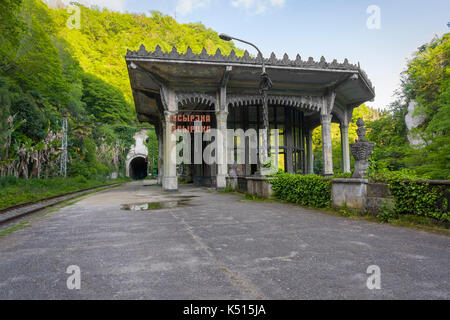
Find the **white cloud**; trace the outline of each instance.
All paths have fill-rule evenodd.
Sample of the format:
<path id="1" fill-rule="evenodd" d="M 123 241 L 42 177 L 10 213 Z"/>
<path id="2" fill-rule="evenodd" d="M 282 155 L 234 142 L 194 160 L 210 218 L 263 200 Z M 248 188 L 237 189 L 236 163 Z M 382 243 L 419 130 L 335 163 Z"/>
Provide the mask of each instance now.
<path id="1" fill-rule="evenodd" d="M 260 14 L 266 12 L 268 9 L 276 7 L 283 7 L 285 3 L 285 0 L 232 0 L 230 4 L 234 7 L 243 9 L 248 11 L 252 11 L 256 14 Z"/>
<path id="2" fill-rule="evenodd" d="M 176 8 L 176 12 L 182 16 L 185 16 L 189 14 L 196 9 L 204 7 L 210 4 L 211 0 L 178 0 L 178 2 Z"/>

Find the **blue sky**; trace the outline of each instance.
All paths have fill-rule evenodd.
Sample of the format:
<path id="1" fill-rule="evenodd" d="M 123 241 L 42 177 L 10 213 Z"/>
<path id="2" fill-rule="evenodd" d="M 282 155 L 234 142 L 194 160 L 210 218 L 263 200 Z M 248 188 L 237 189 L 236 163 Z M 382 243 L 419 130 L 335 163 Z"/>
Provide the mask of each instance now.
<path id="1" fill-rule="evenodd" d="M 329 61 L 336 59 L 341 62 L 347 57 L 351 63 L 360 62 L 362 68 L 367 72 L 375 87 L 377 96 L 369 105 L 378 108 L 385 108 L 393 99 L 393 92 L 399 86 L 400 73 L 405 67 L 406 61 L 419 46 L 430 41 L 436 35 L 441 35 L 450 31 L 446 24 L 450 21 L 450 1 L 438 0 L 421 1 L 409 0 L 323 0 L 319 1 L 309 0 L 168 0 L 164 1 L 120 0 L 77 0 L 81 3 L 95 4 L 119 11 L 146 13 L 152 10 L 157 10 L 172 16 L 176 15 L 178 22 L 200 22 L 218 32 L 226 33 L 252 42 L 259 46 L 265 56 L 269 56 L 272 51 L 280 58 L 286 53 L 293 59 L 298 52 L 304 60 L 311 56 L 318 61 L 322 55 Z M 367 22 L 374 12 L 367 13 L 367 8 L 372 5 L 379 7 L 380 29 L 368 29 Z M 253 50 L 237 43 L 240 48 Z"/>

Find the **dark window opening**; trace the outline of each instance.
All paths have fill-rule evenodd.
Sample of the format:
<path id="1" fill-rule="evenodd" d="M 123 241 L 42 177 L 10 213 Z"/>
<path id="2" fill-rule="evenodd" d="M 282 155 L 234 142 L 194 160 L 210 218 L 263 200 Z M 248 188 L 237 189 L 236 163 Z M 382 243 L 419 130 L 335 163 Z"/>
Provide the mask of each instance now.
<path id="1" fill-rule="evenodd" d="M 279 136 L 278 144 L 279 152 L 278 164 L 279 168 L 286 172 L 305 173 L 306 169 L 305 164 L 305 153 L 304 146 L 305 142 L 304 129 L 304 116 L 303 111 L 293 107 L 288 107 L 276 105 L 269 105 L 269 125 L 271 130 L 277 129 Z M 255 105 L 234 107 L 236 106 L 229 106 L 228 125 L 228 129 L 235 129 L 242 128 L 244 131 L 250 128 L 257 130 L 263 126 L 262 105 L 256 106 Z M 256 171 L 256 165 L 252 165 L 247 168 L 244 174 L 251 175 Z M 271 136 L 271 146 L 275 146 L 275 137 Z M 235 149 L 235 155 L 238 148 L 237 143 L 233 144 Z"/>

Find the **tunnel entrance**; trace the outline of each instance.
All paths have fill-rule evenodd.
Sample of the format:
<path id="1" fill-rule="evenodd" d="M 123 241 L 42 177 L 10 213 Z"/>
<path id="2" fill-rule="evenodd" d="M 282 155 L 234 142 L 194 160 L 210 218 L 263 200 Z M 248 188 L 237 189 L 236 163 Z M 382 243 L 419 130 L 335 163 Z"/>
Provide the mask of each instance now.
<path id="1" fill-rule="evenodd" d="M 130 162 L 129 167 L 129 177 L 135 180 L 141 180 L 146 178 L 147 176 L 148 168 L 148 164 L 146 159 L 142 157 L 136 157 Z"/>

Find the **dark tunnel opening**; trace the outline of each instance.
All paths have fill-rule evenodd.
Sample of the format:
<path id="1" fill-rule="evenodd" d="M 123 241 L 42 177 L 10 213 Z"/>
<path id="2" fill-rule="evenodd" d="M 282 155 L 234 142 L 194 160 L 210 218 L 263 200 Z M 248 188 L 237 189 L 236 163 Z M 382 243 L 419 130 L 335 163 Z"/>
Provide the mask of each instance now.
<path id="1" fill-rule="evenodd" d="M 146 178 L 147 176 L 148 168 L 148 164 L 146 160 L 142 157 L 136 157 L 131 161 L 129 165 L 131 167 L 129 168 L 130 178 L 131 178 L 135 180 L 141 180 Z"/>

